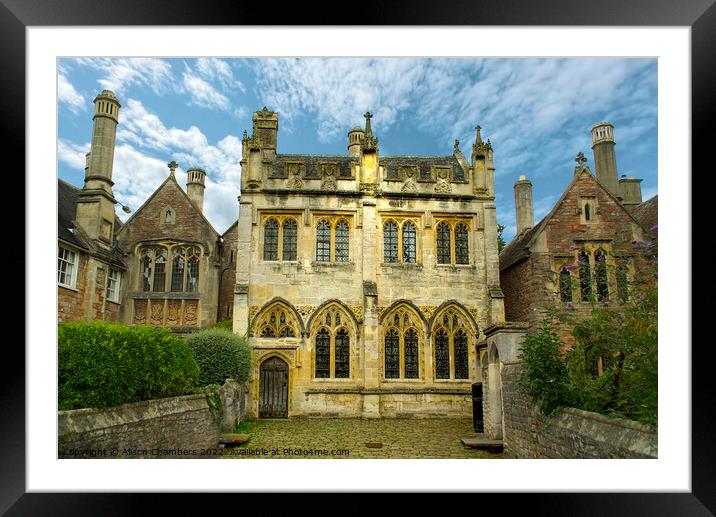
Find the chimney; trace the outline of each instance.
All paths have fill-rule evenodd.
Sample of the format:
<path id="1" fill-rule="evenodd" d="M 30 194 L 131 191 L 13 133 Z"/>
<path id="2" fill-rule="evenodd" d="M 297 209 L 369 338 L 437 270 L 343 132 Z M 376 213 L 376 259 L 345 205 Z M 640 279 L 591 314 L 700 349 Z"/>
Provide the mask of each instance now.
<path id="1" fill-rule="evenodd" d="M 356 126 L 348 133 L 348 152 L 349 156 L 354 157 L 359 157 L 360 155 L 361 142 L 364 136 L 364 131 L 360 127 Z"/>
<path id="2" fill-rule="evenodd" d="M 628 207 L 640 204 L 642 203 L 642 197 L 640 185 L 642 179 L 636 179 L 632 176 L 626 178 L 626 175 L 622 175 L 619 181 L 619 188 L 622 204 Z"/>
<path id="3" fill-rule="evenodd" d="M 596 170 L 596 178 L 610 193 L 616 197 L 620 197 L 619 187 L 617 183 L 617 171 L 614 136 L 614 126 L 608 122 L 603 122 L 593 126 L 591 131 L 592 135 L 594 162 Z"/>
<path id="4" fill-rule="evenodd" d="M 515 200 L 516 220 L 516 234 L 519 235 L 524 231 L 534 226 L 534 219 L 532 197 L 532 183 L 522 174 L 514 185 Z"/>
<path id="5" fill-rule="evenodd" d="M 193 167 L 187 170 L 187 194 L 193 203 L 195 204 L 199 211 L 203 213 L 203 206 L 206 172 L 202 169 L 197 167 Z"/>

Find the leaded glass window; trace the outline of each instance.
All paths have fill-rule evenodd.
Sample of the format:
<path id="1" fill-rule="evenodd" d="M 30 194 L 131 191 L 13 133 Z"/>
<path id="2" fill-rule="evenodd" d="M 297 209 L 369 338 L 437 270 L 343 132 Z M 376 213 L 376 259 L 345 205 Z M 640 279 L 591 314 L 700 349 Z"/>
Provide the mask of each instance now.
<path id="1" fill-rule="evenodd" d="M 168 253 L 166 249 L 158 249 L 154 263 L 153 290 L 155 292 L 164 292 L 166 288 L 166 266 L 168 259 Z"/>
<path id="2" fill-rule="evenodd" d="M 398 233 L 397 224 L 392 221 L 387 221 L 384 226 L 384 263 L 398 263 Z"/>
<path id="3" fill-rule="evenodd" d="M 346 221 L 340 220 L 335 227 L 335 261 L 349 261 L 349 227 Z"/>
<path id="4" fill-rule="evenodd" d="M 295 220 L 291 219 L 287 219 L 283 225 L 283 239 L 282 260 L 289 260 L 291 261 L 296 260 L 297 254 L 297 225 Z"/>
<path id="5" fill-rule="evenodd" d="M 560 289 L 560 298 L 562 302 L 572 302 L 572 279 L 570 271 L 565 266 L 561 268 L 559 281 Z"/>
<path id="6" fill-rule="evenodd" d="M 399 339 L 398 333 L 395 329 L 391 329 L 386 333 L 385 340 L 385 378 L 400 378 L 400 362 Z"/>
<path id="7" fill-rule="evenodd" d="M 275 332 L 273 328 L 268 326 L 267 326 L 263 328 L 261 333 L 261 337 L 275 337 Z"/>
<path id="8" fill-rule="evenodd" d="M 629 297 L 628 288 L 628 272 L 627 267 L 624 263 L 617 268 L 616 274 L 617 288 L 618 297 L 619 301 L 623 303 L 627 301 Z"/>
<path id="9" fill-rule="evenodd" d="M 454 335 L 455 375 L 455 379 L 469 379 L 468 356 L 468 341 L 467 334 L 462 330 L 458 330 Z"/>
<path id="10" fill-rule="evenodd" d="M 141 287 L 143 291 L 147 292 L 151 290 L 151 279 L 153 267 L 153 250 L 149 249 L 144 249 L 141 254 L 140 263 Z"/>
<path id="11" fill-rule="evenodd" d="M 172 292 L 180 292 L 184 291 L 185 253 L 184 249 L 176 246 L 173 251 L 172 264 L 171 289 Z"/>
<path id="12" fill-rule="evenodd" d="M 297 320 L 291 309 L 281 302 L 276 302 L 262 312 L 252 324 L 252 328 L 259 329 L 261 337 L 296 337 L 300 331 Z"/>
<path id="13" fill-rule="evenodd" d="M 579 267 L 580 277 L 580 288 L 582 301 L 589 301 L 592 295 L 591 272 L 589 257 L 586 252 L 582 251 L 579 255 L 579 259 L 580 263 Z"/>
<path id="14" fill-rule="evenodd" d="M 405 222 L 402 228 L 403 236 L 402 234 L 403 244 L 403 262 L 408 263 L 416 263 L 416 230 L 415 225 L 411 222 Z"/>
<path id="15" fill-rule="evenodd" d="M 404 339 L 404 349 L 405 371 L 405 378 L 419 378 L 419 355 L 418 336 L 414 329 L 408 329 L 405 334 Z"/>
<path id="16" fill-rule="evenodd" d="M 198 292 L 199 272 L 199 256 L 200 252 L 199 248 L 190 248 L 189 253 L 189 258 L 187 264 L 187 292 Z"/>
<path id="17" fill-rule="evenodd" d="M 437 228 L 437 260 L 438 264 L 449 264 L 451 261 L 451 233 L 449 225 L 442 221 Z"/>
<path id="18" fill-rule="evenodd" d="M 455 258 L 457 264 L 469 264 L 468 230 L 466 225 L 462 223 L 458 223 L 455 228 Z"/>
<path id="19" fill-rule="evenodd" d="M 316 256 L 316 261 L 330 261 L 330 237 L 331 231 L 329 223 L 325 220 L 321 220 L 318 224 L 317 229 Z"/>
<path id="20" fill-rule="evenodd" d="M 606 254 L 602 250 L 598 250 L 595 254 L 595 272 L 598 300 L 601 302 L 605 302 L 609 300 L 609 290 L 607 276 Z"/>
<path id="21" fill-rule="evenodd" d="M 272 218 L 266 221 L 264 228 L 264 260 L 269 261 L 273 261 L 278 260 L 278 222 Z"/>
<path id="22" fill-rule="evenodd" d="M 344 329 L 340 329 L 335 336 L 335 378 L 349 378 L 349 366 L 350 340 L 347 331 Z"/>
<path id="23" fill-rule="evenodd" d="M 316 336 L 315 341 L 315 345 L 316 349 L 315 353 L 316 357 L 315 368 L 315 378 L 328 378 L 330 375 L 330 335 L 326 329 L 321 329 Z"/>
<path id="24" fill-rule="evenodd" d="M 449 379 L 450 375 L 449 336 L 444 330 L 440 329 L 435 336 L 435 357 L 436 379 Z"/>
<path id="25" fill-rule="evenodd" d="M 58 247 L 58 284 L 68 287 L 74 288 L 76 283 L 77 254 L 70 250 L 62 247 Z"/>

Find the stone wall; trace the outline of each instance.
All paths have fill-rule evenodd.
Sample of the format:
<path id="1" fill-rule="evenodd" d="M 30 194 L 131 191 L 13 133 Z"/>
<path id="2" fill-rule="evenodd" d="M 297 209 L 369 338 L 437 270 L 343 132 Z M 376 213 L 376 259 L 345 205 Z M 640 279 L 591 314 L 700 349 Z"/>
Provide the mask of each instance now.
<path id="1" fill-rule="evenodd" d="M 103 410 L 85 409 L 58 412 L 58 458 L 173 458 L 208 457 L 220 453 L 218 446 L 221 433 L 233 430 L 246 415 L 245 386 L 228 379 L 219 391 L 222 407 L 221 411 L 211 408 L 205 394 L 190 395 L 126 404 Z"/>
<path id="2" fill-rule="evenodd" d="M 504 426 L 504 448 L 506 457 L 523 458 L 550 458 L 559 459 L 578 458 L 582 459 L 637 458 L 658 458 L 658 436 L 654 428 L 629 420 L 610 417 L 573 408 L 564 408 L 551 417 L 542 416 L 527 396 L 520 393 L 517 384 L 521 365 L 516 362 L 502 364 L 501 371 Z"/>
<path id="3" fill-rule="evenodd" d="M 79 257 L 78 264 L 77 279 L 75 289 L 68 288 L 58 285 L 57 289 L 58 293 L 58 323 L 77 321 L 82 321 L 84 318 L 84 304 L 85 294 L 87 287 L 87 269 L 88 255 L 84 253 L 78 253 Z"/>
<path id="4" fill-rule="evenodd" d="M 236 282 L 236 259 L 238 232 L 238 223 L 234 223 L 222 236 L 224 243 L 221 255 L 221 260 L 219 284 L 219 300 L 218 319 L 219 321 L 233 318 L 233 306 L 234 290 Z"/>
<path id="5" fill-rule="evenodd" d="M 75 288 L 68 288 L 58 285 L 58 323 L 95 320 L 118 321 L 121 304 L 106 300 L 106 279 L 109 265 L 86 253 L 75 250 L 78 256 L 78 266 L 76 284 Z M 122 282 L 126 273 L 122 272 Z"/>

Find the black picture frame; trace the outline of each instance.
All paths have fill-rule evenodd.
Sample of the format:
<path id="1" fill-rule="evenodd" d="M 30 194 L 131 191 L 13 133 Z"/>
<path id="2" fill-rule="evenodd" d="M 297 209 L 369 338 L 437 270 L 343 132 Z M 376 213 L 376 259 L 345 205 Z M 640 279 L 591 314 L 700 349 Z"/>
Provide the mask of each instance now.
<path id="1" fill-rule="evenodd" d="M 703 227 L 710 222 L 708 197 L 713 181 L 706 157 L 715 138 L 716 105 L 716 7 L 713 0 L 686 1 L 642 0 L 626 2 L 622 0 L 544 0 L 538 4 L 506 0 L 483 3 L 458 1 L 362 2 L 351 4 L 358 16 L 344 15 L 344 4 L 314 2 L 308 10 L 306 3 L 283 4 L 281 9 L 269 9 L 261 2 L 224 4 L 218 1 L 154 0 L 75 0 L 62 2 L 49 0 L 0 0 L 0 46 L 3 74 L 0 113 L 6 139 L 4 148 L 18 160 L 13 169 L 25 171 L 24 153 L 25 125 L 25 65 L 26 51 L 25 28 L 31 26 L 134 25 L 227 25 L 304 23 L 406 25 L 690 26 L 692 41 L 692 146 L 693 170 L 703 169 L 692 203 L 692 222 L 692 238 L 709 235 Z M 495 501 L 506 509 L 529 505 L 530 513 L 556 515 L 712 515 L 716 510 L 716 475 L 714 402 L 716 394 L 711 380 L 710 341 L 705 334 L 697 342 L 693 326 L 682 329 L 684 340 L 661 349 L 663 355 L 692 352 L 692 489 L 691 493 L 475 494 L 469 504 L 484 505 Z M 3 452 L 0 458 L 0 512 L 9 515 L 132 515 L 147 507 L 148 494 L 25 493 L 25 356 L 16 339 L 5 342 L 0 395 L 0 442 Z M 13 222 L 12 251 L 2 251 L 4 270 L 24 270 L 25 227 Z M 9 317 L 25 307 L 18 293 L 25 293 L 23 277 L 16 275 L 5 287 L 15 294 L 2 297 L 3 313 Z M 162 514 L 186 509 L 186 498 L 180 494 L 161 494 Z M 690 249 L 692 272 L 709 270 L 714 263 L 712 251 L 699 254 Z M 693 323 L 707 321 L 707 303 L 697 304 L 694 289 L 691 302 Z M 16 180 L 12 195 L 22 204 L 25 185 Z M 214 502 L 236 504 L 235 496 L 212 496 Z M 688 171 L 665 171 L 670 174 L 688 175 Z M 15 213 L 24 213 L 23 207 L 15 207 Z M 302 505 L 295 497 L 290 505 Z M 415 496 L 414 501 L 419 503 L 425 498 Z"/>

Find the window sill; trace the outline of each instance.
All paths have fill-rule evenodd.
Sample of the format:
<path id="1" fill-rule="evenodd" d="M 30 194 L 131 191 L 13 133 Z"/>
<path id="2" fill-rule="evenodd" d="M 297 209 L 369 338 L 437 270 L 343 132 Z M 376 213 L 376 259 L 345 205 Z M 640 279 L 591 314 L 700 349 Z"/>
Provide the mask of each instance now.
<path id="1" fill-rule="evenodd" d="M 136 292 L 134 293 L 130 293 L 130 297 L 134 299 L 176 299 L 197 300 L 201 299 L 201 295 L 197 292 L 187 293 L 159 292 Z"/>
<path id="2" fill-rule="evenodd" d="M 79 292 L 78 288 L 69 286 L 67 285 L 57 283 L 58 287 L 60 287 L 71 291 L 78 292 Z"/>
<path id="3" fill-rule="evenodd" d="M 437 263 L 436 266 L 438 268 L 449 269 L 447 268 L 460 269 L 474 269 L 476 265 L 472 264 L 443 264 Z"/>
<path id="4" fill-rule="evenodd" d="M 333 378 L 327 377 L 329 378 L 321 377 L 323 378 L 312 377 L 312 381 L 316 383 L 338 383 L 340 384 L 353 383 L 356 381 L 351 378 Z"/>
<path id="5" fill-rule="evenodd" d="M 355 266 L 355 262 L 351 261 L 319 261 L 315 260 L 311 262 L 311 266 L 314 267 L 326 266 L 331 267 L 349 266 L 351 267 Z"/>
<path id="6" fill-rule="evenodd" d="M 388 268 L 398 267 L 399 268 L 403 267 L 406 268 L 412 268 L 423 269 L 423 263 L 411 262 L 385 262 L 380 264 L 381 267 Z"/>
<path id="7" fill-rule="evenodd" d="M 120 305 L 122 304 L 120 303 L 122 302 L 109 299 L 106 299 L 106 301 L 114 304 L 119 306 Z"/>
<path id="8" fill-rule="evenodd" d="M 389 379 L 383 378 L 382 381 L 384 383 L 394 384 L 401 383 L 407 383 L 412 384 L 419 383 L 423 383 L 426 381 L 425 380 L 421 378 L 415 379 L 409 379 L 401 378 Z"/>

